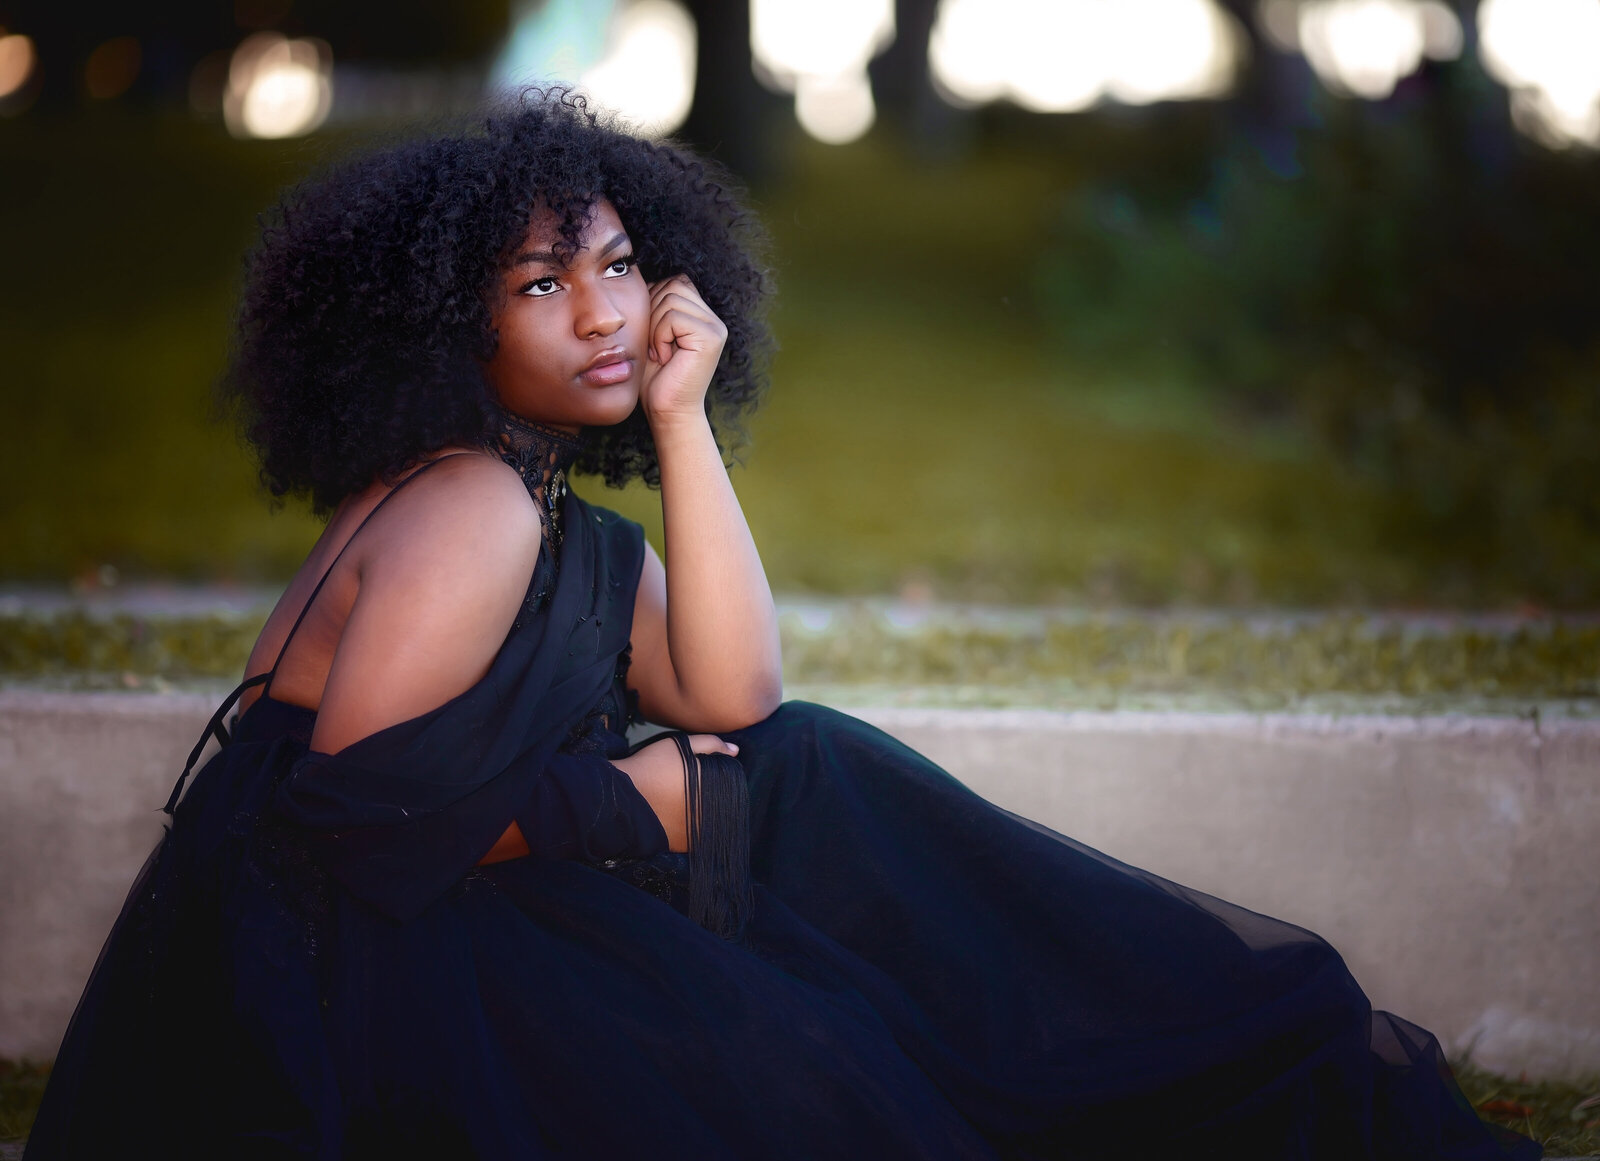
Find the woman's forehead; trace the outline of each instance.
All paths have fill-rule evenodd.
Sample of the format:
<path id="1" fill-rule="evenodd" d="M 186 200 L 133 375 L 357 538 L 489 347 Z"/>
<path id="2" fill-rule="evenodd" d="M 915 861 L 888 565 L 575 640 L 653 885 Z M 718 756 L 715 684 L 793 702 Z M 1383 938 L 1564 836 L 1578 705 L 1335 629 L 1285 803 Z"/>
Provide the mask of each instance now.
<path id="1" fill-rule="evenodd" d="M 615 209 L 607 199 L 599 197 L 582 213 L 574 214 L 570 211 L 558 211 L 545 202 L 536 203 L 530 215 L 528 227 L 522 240 L 526 246 L 536 245 L 542 249 L 556 247 L 565 248 L 570 244 L 563 231 L 569 216 L 576 218 L 579 225 L 579 238 L 582 246 L 589 246 L 600 234 L 609 237 L 622 227 Z"/>
<path id="2" fill-rule="evenodd" d="M 582 254 L 591 251 L 610 252 L 619 239 L 626 239 L 626 232 L 613 206 L 606 199 L 599 199 L 589 210 L 575 240 L 561 231 L 566 219 L 546 204 L 534 212 L 529 227 L 512 260 L 513 266 L 537 262 L 566 266 L 574 264 Z"/>

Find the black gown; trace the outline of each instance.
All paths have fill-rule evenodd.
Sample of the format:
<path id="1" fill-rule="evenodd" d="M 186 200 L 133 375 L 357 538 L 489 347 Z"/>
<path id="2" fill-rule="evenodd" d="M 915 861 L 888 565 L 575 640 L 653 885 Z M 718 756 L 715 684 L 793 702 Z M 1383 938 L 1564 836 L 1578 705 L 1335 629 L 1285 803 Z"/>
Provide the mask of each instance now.
<path id="1" fill-rule="evenodd" d="M 727 939 L 686 917 L 683 866 L 633 784 L 605 760 L 626 751 L 624 670 L 643 549 L 639 527 L 569 496 L 558 572 L 537 571 L 523 612 L 484 679 L 448 704 L 330 756 L 308 751 L 314 713 L 262 695 L 195 778 L 117 920 L 61 1046 L 25 1158 L 195 1158 L 964 1158 L 1493 1159 L 1538 1157 L 1537 1144 L 1480 1122 L 1455 1085 L 1433 1036 L 1371 1006 L 1335 951 L 1316 935 L 1159 879 L 989 804 L 912 750 L 864 723 L 820 706 L 788 702 L 766 721 L 733 735 L 748 784 L 752 907 L 741 934 Z M 515 817 L 534 854 L 489 866 L 475 864 Z"/>

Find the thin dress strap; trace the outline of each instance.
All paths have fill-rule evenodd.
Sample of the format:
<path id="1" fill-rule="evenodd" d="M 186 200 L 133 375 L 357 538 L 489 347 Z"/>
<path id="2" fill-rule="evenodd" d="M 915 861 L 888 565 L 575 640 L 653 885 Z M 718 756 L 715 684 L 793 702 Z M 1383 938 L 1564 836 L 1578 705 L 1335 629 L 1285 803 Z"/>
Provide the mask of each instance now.
<path id="1" fill-rule="evenodd" d="M 367 524 L 389 500 L 405 486 L 432 467 L 445 460 L 467 454 L 458 452 L 439 457 L 424 464 L 394 485 L 372 508 L 342 545 L 305 602 L 284 641 L 271 667 L 264 672 L 247 678 L 234 689 L 217 709 L 192 751 L 162 812 L 171 815 L 181 795 L 185 782 L 208 742 L 214 735 L 221 745 L 227 745 L 230 737 L 223 723 L 228 712 L 245 692 L 257 685 L 263 685 L 262 696 L 270 693 L 271 683 L 297 631 L 340 559 Z"/>
<path id="2" fill-rule="evenodd" d="M 334 569 L 346 551 L 365 527 L 390 500 L 405 486 L 431 468 L 448 459 L 471 453 L 454 453 L 434 459 L 424 464 L 396 484 L 378 501 L 346 540 L 319 579 L 311 594 L 303 604 L 270 669 L 265 672 L 266 685 L 262 692 L 264 697 L 270 693 L 271 683 L 294 637 Z"/>

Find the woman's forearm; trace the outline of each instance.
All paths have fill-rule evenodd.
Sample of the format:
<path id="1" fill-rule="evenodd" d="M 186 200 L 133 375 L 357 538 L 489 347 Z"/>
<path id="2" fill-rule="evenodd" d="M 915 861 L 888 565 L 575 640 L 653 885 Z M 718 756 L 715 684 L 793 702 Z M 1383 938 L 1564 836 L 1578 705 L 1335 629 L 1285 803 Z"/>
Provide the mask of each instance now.
<path id="1" fill-rule="evenodd" d="M 781 701 L 781 660 L 776 613 L 763 567 L 706 417 L 699 415 L 652 416 L 651 424 L 660 466 L 667 578 L 666 630 L 668 651 L 680 696 L 713 730 L 745 726 L 769 715 Z"/>

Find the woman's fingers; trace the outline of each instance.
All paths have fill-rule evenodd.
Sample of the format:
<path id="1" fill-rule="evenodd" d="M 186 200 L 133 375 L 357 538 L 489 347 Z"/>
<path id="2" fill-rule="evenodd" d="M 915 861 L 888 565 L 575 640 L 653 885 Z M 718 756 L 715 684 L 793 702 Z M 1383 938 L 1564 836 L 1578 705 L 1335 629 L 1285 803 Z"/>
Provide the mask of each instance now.
<path id="1" fill-rule="evenodd" d="M 694 319 L 681 312 L 671 310 L 659 311 L 652 313 L 650 324 L 650 349 L 656 361 L 664 363 L 671 357 L 673 346 L 681 340 L 691 339 L 695 333 Z"/>
<path id="2" fill-rule="evenodd" d="M 713 312 L 700 296 L 687 288 L 667 288 L 662 292 L 652 296 L 651 307 L 653 314 L 669 306 L 673 306 L 707 316 L 713 316 Z"/>
<path id="3" fill-rule="evenodd" d="M 657 361 L 664 362 L 670 358 L 674 347 L 697 352 L 721 347 L 726 337 L 725 330 L 715 316 L 671 308 L 651 320 L 651 350 Z"/>
<path id="4" fill-rule="evenodd" d="M 675 292 L 684 294 L 703 304 L 703 300 L 694 284 L 686 275 L 678 274 L 651 284 L 649 288 L 652 304 L 664 296 Z"/>
<path id="5" fill-rule="evenodd" d="M 682 322 L 710 329 L 720 325 L 720 320 L 703 304 L 678 295 L 668 295 L 653 306 L 649 320 L 653 326 L 659 326 L 663 320 L 676 318 Z"/>
<path id="6" fill-rule="evenodd" d="M 691 287 L 669 287 L 651 296 L 650 317 L 653 323 L 669 312 L 678 312 L 686 317 L 721 324 L 714 312 Z"/>
<path id="7" fill-rule="evenodd" d="M 686 277 L 680 275 L 652 285 L 651 294 L 650 328 L 653 339 L 665 336 L 667 341 L 696 332 L 703 332 L 719 339 L 725 338 L 726 328 Z"/>
<path id="8" fill-rule="evenodd" d="M 739 749 L 736 744 L 729 742 L 714 734 L 697 734 L 688 736 L 692 751 L 697 754 L 714 753 L 721 753 L 730 756 L 737 756 Z"/>

